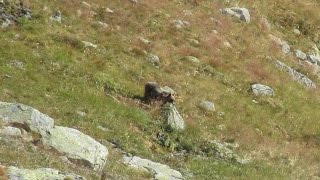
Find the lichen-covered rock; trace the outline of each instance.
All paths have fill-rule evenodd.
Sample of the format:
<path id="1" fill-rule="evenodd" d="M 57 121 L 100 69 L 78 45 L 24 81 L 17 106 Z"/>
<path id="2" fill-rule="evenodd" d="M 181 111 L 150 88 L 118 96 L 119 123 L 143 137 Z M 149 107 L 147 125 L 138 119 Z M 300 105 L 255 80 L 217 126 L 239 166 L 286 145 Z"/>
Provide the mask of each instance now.
<path id="1" fill-rule="evenodd" d="M 280 69 L 286 72 L 295 80 L 301 84 L 309 88 L 316 88 L 316 84 L 310 79 L 304 75 L 300 73 L 288 66 L 282 62 L 277 60 L 276 62 L 276 66 Z"/>
<path id="2" fill-rule="evenodd" d="M 157 56 L 153 54 L 148 54 L 146 58 L 147 60 L 155 66 L 160 66 L 160 58 Z"/>
<path id="3" fill-rule="evenodd" d="M 231 8 L 226 8 L 222 10 L 224 11 L 221 11 L 225 14 L 228 14 L 232 16 L 234 16 L 247 23 L 250 23 L 250 14 L 248 10 L 249 9 L 237 7 L 233 7 Z"/>
<path id="4" fill-rule="evenodd" d="M 270 96 L 274 96 L 274 92 L 273 89 L 268 86 L 260 84 L 253 84 L 251 87 L 253 94 L 257 96 L 262 95 Z"/>
<path id="5" fill-rule="evenodd" d="M 300 59 L 301 60 L 306 60 L 307 59 L 307 55 L 303 52 L 300 50 L 295 50 L 295 54 L 296 58 Z"/>
<path id="6" fill-rule="evenodd" d="M 18 137 L 22 135 L 21 130 L 19 128 L 11 127 L 5 127 L 1 129 L 0 130 L 0 136 L 7 136 Z"/>
<path id="7" fill-rule="evenodd" d="M 198 107 L 205 111 L 210 111 L 208 112 L 212 111 L 211 112 L 215 111 L 215 107 L 213 102 L 207 101 L 201 101 L 198 106 L 200 106 Z"/>
<path id="8" fill-rule="evenodd" d="M 52 129 L 54 125 L 54 120 L 45 114 L 44 114 L 33 108 L 32 107 L 21 104 L 14 103 L 0 102 L 0 121 L 1 121 L 5 124 L 19 124 L 30 130 L 39 134 L 44 134 Z"/>
<path id="9" fill-rule="evenodd" d="M 42 137 L 42 141 L 44 145 L 52 147 L 58 151 L 64 154 L 71 160 L 75 160 L 80 161 L 91 167 L 95 170 L 101 170 L 106 163 L 108 152 L 107 148 L 99 143 L 89 136 L 84 134 L 79 131 L 75 129 L 65 127 L 55 126 L 49 133 Z"/>
<path id="10" fill-rule="evenodd" d="M 48 168 L 30 169 L 20 169 L 16 167 L 11 166 L 7 168 L 7 172 L 6 172 L 8 180 L 64 180 L 68 179 L 77 180 L 85 180 L 85 178 L 74 174 L 69 173 L 65 173 L 61 172 L 58 170 Z"/>
<path id="11" fill-rule="evenodd" d="M 169 166 L 154 162 L 151 161 L 147 159 L 143 159 L 139 157 L 133 156 L 135 157 L 124 156 L 123 159 L 124 163 L 134 168 L 140 169 L 148 171 L 153 174 L 154 179 L 161 180 L 179 180 L 183 179 L 183 178 L 182 174 L 178 171 L 171 169 Z"/>
<path id="12" fill-rule="evenodd" d="M 161 110 L 162 110 L 163 117 L 166 119 L 167 123 L 172 129 L 177 130 L 184 130 L 185 128 L 185 123 L 182 117 L 178 111 L 173 103 L 167 103 L 163 105 Z"/>

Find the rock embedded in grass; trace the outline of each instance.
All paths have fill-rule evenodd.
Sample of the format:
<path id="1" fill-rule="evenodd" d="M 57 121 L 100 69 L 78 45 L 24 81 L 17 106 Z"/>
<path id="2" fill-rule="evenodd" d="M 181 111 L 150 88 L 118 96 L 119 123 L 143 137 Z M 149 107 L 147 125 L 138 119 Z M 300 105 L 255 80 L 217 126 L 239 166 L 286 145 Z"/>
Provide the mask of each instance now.
<path id="1" fill-rule="evenodd" d="M 162 114 L 170 128 L 174 129 L 175 130 L 184 130 L 185 128 L 185 123 L 182 117 L 178 111 L 173 103 L 167 103 L 163 105 L 161 109 L 162 113 Z"/>
<path id="2" fill-rule="evenodd" d="M 153 64 L 153 65 L 158 67 L 159 65 L 160 67 L 160 59 L 157 55 L 151 54 L 149 52 L 149 55 L 148 53 L 146 57 L 147 61 L 148 61 Z"/>
<path id="3" fill-rule="evenodd" d="M 320 66 L 320 56 L 314 55 L 308 55 L 307 57 L 307 61 L 312 62 L 310 63 L 316 64 Z"/>
<path id="4" fill-rule="evenodd" d="M 236 7 L 232 7 L 230 8 L 226 8 L 221 11 L 225 14 L 226 14 L 239 18 L 240 20 L 246 22 L 246 23 L 250 23 L 251 19 L 250 15 L 249 10 L 245 8 Z"/>
<path id="5" fill-rule="evenodd" d="M 50 18 L 51 21 L 54 21 L 60 23 L 62 22 L 62 16 L 60 11 L 58 10 L 59 11 L 54 11 L 51 17 Z"/>
<path id="6" fill-rule="evenodd" d="M 295 50 L 295 57 L 301 60 L 306 60 L 307 59 L 307 55 L 303 52 L 300 50 Z"/>
<path id="7" fill-rule="evenodd" d="M 261 84 L 253 84 L 251 87 L 253 94 L 257 96 L 263 95 L 268 96 L 274 96 L 275 94 L 273 90 L 273 89 L 268 86 Z"/>
<path id="8" fill-rule="evenodd" d="M 197 57 L 191 56 L 184 56 L 186 57 L 182 58 L 183 60 L 193 63 L 200 63 L 200 61 Z"/>
<path id="9" fill-rule="evenodd" d="M 290 53 L 290 47 L 288 43 L 286 41 L 282 40 L 279 38 L 273 35 L 269 34 L 270 39 L 279 46 L 281 47 L 283 53 L 288 54 Z"/>
<path id="10" fill-rule="evenodd" d="M 215 106 L 213 102 L 209 101 L 204 101 L 204 100 L 200 102 L 198 106 L 199 108 L 205 111 L 210 112 L 214 112 L 215 110 Z"/>
<path id="11" fill-rule="evenodd" d="M 157 180 L 180 180 L 184 179 L 181 173 L 178 171 L 171 169 L 169 166 L 151 161 L 147 159 L 143 159 L 139 157 L 135 156 L 131 157 L 126 155 L 123 158 L 123 162 L 131 167 L 143 170 L 148 171 L 151 173 L 152 173 L 153 178 Z"/>

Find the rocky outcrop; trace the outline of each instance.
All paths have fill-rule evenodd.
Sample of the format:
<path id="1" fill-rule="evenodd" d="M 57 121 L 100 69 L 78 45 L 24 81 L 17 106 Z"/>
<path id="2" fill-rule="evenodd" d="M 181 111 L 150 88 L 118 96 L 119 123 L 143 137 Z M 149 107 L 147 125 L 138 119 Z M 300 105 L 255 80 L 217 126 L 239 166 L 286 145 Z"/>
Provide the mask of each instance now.
<path id="1" fill-rule="evenodd" d="M 30 169 L 20 169 L 16 167 L 11 166 L 7 168 L 6 169 L 6 175 L 8 180 L 51 180 L 64 180 L 68 179 L 77 180 L 85 180 L 85 178 L 74 174 L 68 173 L 64 173 L 58 170 L 48 168 Z"/>
<path id="2" fill-rule="evenodd" d="M 184 130 L 185 128 L 185 123 L 182 117 L 178 111 L 173 103 L 167 103 L 163 105 L 161 110 L 163 115 L 163 116 L 167 122 L 167 123 L 170 127 L 171 128 L 175 130 Z"/>
<path id="3" fill-rule="evenodd" d="M 0 121 L 1 121 L 6 125 L 16 125 L 23 126 L 26 130 L 30 130 L 39 134 L 44 134 L 52 129 L 54 125 L 54 120 L 48 116 L 29 106 L 23 105 L 24 104 L 12 103 L 0 102 Z"/>
<path id="4" fill-rule="evenodd" d="M 251 87 L 253 94 L 257 96 L 261 95 L 270 96 L 274 96 L 274 92 L 273 89 L 268 86 L 260 84 L 253 84 Z"/>
<path id="5" fill-rule="evenodd" d="M 307 59 L 307 55 L 303 52 L 300 50 L 295 50 L 295 57 L 301 60 L 306 60 Z"/>
<path id="6" fill-rule="evenodd" d="M 311 88 L 316 88 L 316 84 L 310 79 L 303 74 L 300 73 L 283 63 L 283 62 L 276 60 L 276 66 L 283 71 L 287 72 L 293 79 L 306 87 Z"/>
<path id="7" fill-rule="evenodd" d="M 308 55 L 307 58 L 308 61 L 314 64 L 316 64 L 320 66 L 320 56 L 314 55 Z"/>
<path id="8" fill-rule="evenodd" d="M 179 180 L 183 179 L 183 178 L 182 174 L 178 171 L 171 169 L 169 166 L 154 162 L 151 161 L 147 159 L 143 159 L 139 157 L 136 156 L 132 157 L 128 156 L 124 156 L 123 158 L 123 162 L 131 167 L 148 171 L 153 174 L 154 179 L 161 180 Z"/>
<path id="9" fill-rule="evenodd" d="M 81 161 L 95 170 L 100 170 L 104 167 L 107 158 L 108 152 L 107 148 L 99 143 L 89 136 L 84 134 L 79 131 L 75 129 L 65 127 L 55 126 L 49 133 L 42 137 L 42 141 L 44 145 L 52 147 L 62 153 L 66 155 L 69 159 L 74 160 Z"/>
<path id="10" fill-rule="evenodd" d="M 236 17 L 243 21 L 247 23 L 250 23 L 251 19 L 250 14 L 248 10 L 249 9 L 237 7 L 233 7 L 231 8 L 226 8 L 221 11 L 225 14 L 226 14 Z"/>

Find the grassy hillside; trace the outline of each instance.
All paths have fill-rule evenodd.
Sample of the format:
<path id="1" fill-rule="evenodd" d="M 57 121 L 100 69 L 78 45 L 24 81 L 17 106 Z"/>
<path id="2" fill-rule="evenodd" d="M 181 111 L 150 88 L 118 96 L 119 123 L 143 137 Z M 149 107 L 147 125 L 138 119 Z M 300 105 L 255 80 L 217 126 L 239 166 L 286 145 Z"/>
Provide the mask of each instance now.
<path id="1" fill-rule="evenodd" d="M 90 7 L 80 1 L 70 0 L 35 0 L 24 2 L 33 12 L 31 21 L 20 17 L 16 25 L 0 30 L 0 101 L 23 103 L 34 107 L 54 118 L 56 124 L 76 128 L 105 144 L 112 141 L 121 149 L 132 154 L 166 164 L 182 172 L 187 179 L 307 179 L 320 176 L 319 164 L 320 160 L 320 90 L 307 89 L 276 68 L 273 61 L 279 59 L 310 77 L 316 84 L 320 83 L 319 74 L 307 65 L 301 64 L 292 56 L 284 55 L 278 47 L 270 40 L 268 35 L 272 34 L 289 42 L 292 48 L 308 52 L 316 44 L 320 49 L 320 2 L 315 0 L 281 0 L 265 1 L 239 0 L 230 2 L 201 0 L 142 0 L 135 4 L 128 0 L 107 1 L 97 0 L 88 0 Z M 84 167 L 79 168 L 61 162 L 54 153 L 46 155 L 40 146 L 36 152 L 27 145 L 18 144 L 19 149 L 0 139 L 0 158 L 2 164 L 22 166 L 26 168 L 50 167 L 73 172 L 83 175 L 89 179 L 98 179 L 100 174 Z M 147 105 L 132 97 L 143 95 L 144 84 L 149 81 L 155 81 L 162 85 L 171 86 L 178 94 L 176 105 L 186 122 L 187 128 L 184 132 L 167 131 L 160 113 L 160 104 Z M 219 160 L 203 152 L 204 148 L 212 139 L 240 144 L 235 153 L 250 160 L 248 164 L 243 165 L 232 161 Z M 110 179 L 150 179 L 148 174 L 132 170 L 121 163 L 121 153 L 109 147 L 110 155 L 104 171 Z M 246 7 L 250 11 L 252 22 L 248 24 L 239 21 L 235 18 L 223 15 L 219 9 L 235 6 Z M 276 95 L 272 97 L 256 97 L 249 91 L 250 85 L 256 82 L 265 84 L 273 88 Z M 201 100 L 210 100 L 215 103 L 216 112 L 208 113 L 200 110 L 197 106 Z M 159 56 L 161 62 L 158 68 L 146 60 L 146 52 Z M 55 10 L 60 10 L 62 14 L 62 23 L 50 21 L 50 17 Z M 191 24 L 179 29 L 175 28 L 174 20 L 185 20 Z M 196 56 L 201 62 L 197 64 L 183 60 L 184 56 Z M 87 41 L 97 45 L 97 48 L 85 47 L 82 41 Z M 263 16 L 271 23 L 271 31 L 262 22 Z M 145 44 L 139 40 L 141 37 L 150 40 L 152 44 Z M 165 137 L 166 143 L 159 142 L 159 133 Z M 292 31 L 298 27 L 302 34 L 298 36 Z M 87 116 L 81 117 L 77 111 L 85 112 Z M 99 25 L 98 21 L 107 23 L 108 27 Z M 227 40 L 233 48 L 224 47 Z M 105 127 L 108 131 L 102 131 L 99 126 Z M 115 12 L 106 12 L 107 7 Z"/>

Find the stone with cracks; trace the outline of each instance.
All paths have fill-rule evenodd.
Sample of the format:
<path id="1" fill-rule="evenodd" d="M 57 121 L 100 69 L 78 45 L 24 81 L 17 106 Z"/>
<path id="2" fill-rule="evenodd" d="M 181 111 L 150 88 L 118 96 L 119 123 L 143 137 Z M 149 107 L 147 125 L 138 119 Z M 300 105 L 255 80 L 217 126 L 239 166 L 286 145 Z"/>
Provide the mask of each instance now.
<path id="1" fill-rule="evenodd" d="M 49 133 L 42 137 L 42 141 L 44 145 L 52 147 L 58 151 L 64 154 L 71 160 L 79 161 L 91 167 L 95 170 L 101 170 L 106 163 L 108 152 L 107 148 L 99 143 L 89 136 L 84 134 L 79 131 L 75 129 L 65 127 L 55 126 Z"/>

